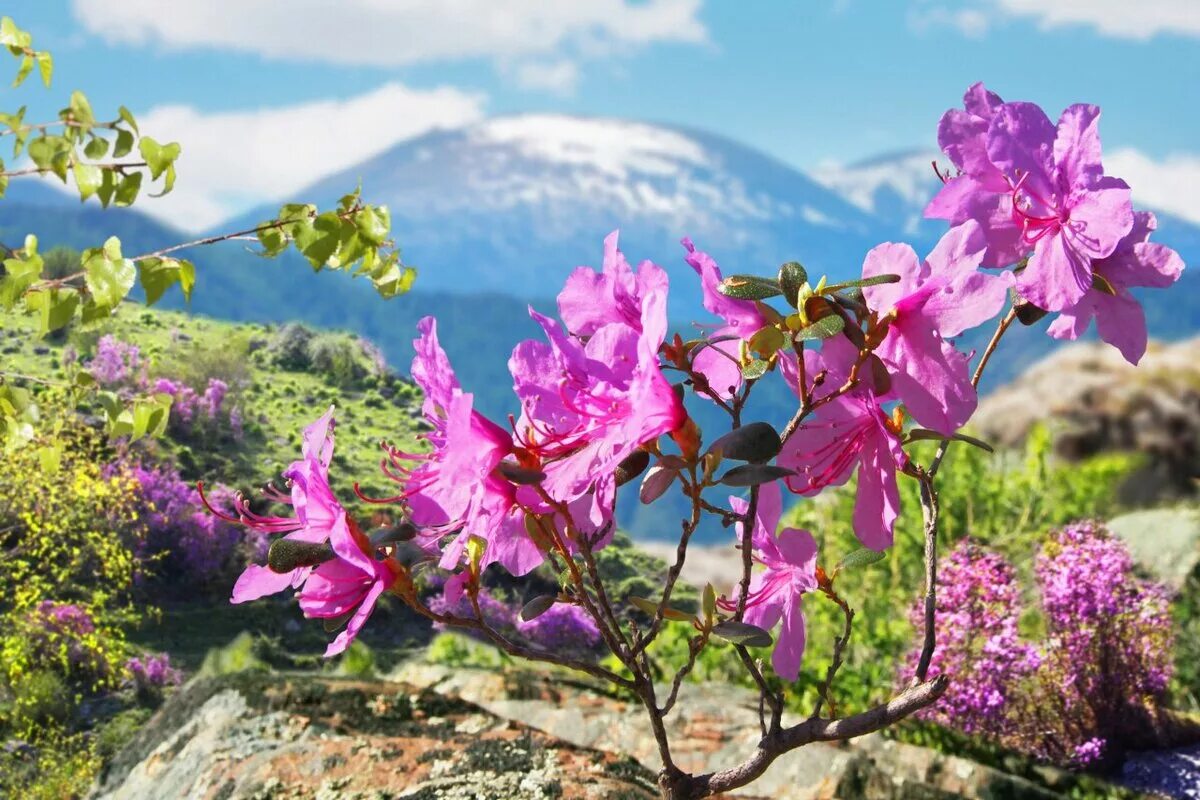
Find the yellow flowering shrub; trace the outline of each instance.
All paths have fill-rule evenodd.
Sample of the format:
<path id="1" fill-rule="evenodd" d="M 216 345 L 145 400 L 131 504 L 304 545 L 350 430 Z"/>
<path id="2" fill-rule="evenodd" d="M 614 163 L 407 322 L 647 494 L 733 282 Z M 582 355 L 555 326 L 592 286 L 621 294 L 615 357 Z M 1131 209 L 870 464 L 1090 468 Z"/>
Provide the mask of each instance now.
<path id="1" fill-rule="evenodd" d="M 133 548 L 140 534 L 137 513 L 137 482 L 123 474 L 106 475 L 102 466 L 108 455 L 103 437 L 79 419 L 63 400 L 52 393 L 40 403 L 46 418 L 36 441 L 0 454 L 0 680 L 19 699 L 21 684 L 35 673 L 54 672 L 76 693 L 93 692 L 118 681 L 126 652 L 122 627 L 147 609 L 134 607 L 132 593 L 137 565 Z"/>

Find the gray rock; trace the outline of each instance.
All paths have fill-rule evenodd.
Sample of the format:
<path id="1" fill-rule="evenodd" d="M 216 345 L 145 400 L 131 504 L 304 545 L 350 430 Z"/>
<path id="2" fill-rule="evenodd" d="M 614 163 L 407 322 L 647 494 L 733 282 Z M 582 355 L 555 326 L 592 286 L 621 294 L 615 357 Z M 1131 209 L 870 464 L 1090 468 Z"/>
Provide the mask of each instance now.
<path id="1" fill-rule="evenodd" d="M 626 758 L 576 747 L 493 715 L 459 699 L 420 691 L 408 685 L 377 681 L 334 680 L 315 676 L 245 673 L 192 681 L 170 699 L 115 759 L 92 794 L 98 800 L 144 800 L 148 798 L 246 800 L 364 800 L 383 796 L 416 800 L 511 800 L 525 797 L 532 800 L 621 798 L 651 800 L 656 796 L 653 774 Z"/>
<path id="2" fill-rule="evenodd" d="M 1146 466 L 1122 488 L 1122 501 L 1139 505 L 1167 497 L 1189 496 L 1197 490 L 1195 480 L 1200 474 L 1200 363 L 1194 355 L 1200 350 L 1200 339 L 1164 345 L 1153 342 L 1137 368 L 1127 363 L 1114 348 L 1098 343 L 1079 343 L 1059 350 L 1030 368 L 1014 381 L 983 398 L 971 424 L 984 439 L 1001 446 L 1019 446 L 1036 424 L 1046 425 L 1054 436 L 1056 454 L 1068 460 L 1076 460 L 1107 451 L 1135 452 L 1146 456 Z"/>
<path id="3" fill-rule="evenodd" d="M 1129 513 L 1114 518 L 1107 523 L 1109 530 L 1125 542 L 1136 560 L 1154 573 L 1155 577 L 1176 591 L 1181 589 L 1200 563 L 1200 510 L 1181 508 L 1177 509 L 1159 509 Z"/>

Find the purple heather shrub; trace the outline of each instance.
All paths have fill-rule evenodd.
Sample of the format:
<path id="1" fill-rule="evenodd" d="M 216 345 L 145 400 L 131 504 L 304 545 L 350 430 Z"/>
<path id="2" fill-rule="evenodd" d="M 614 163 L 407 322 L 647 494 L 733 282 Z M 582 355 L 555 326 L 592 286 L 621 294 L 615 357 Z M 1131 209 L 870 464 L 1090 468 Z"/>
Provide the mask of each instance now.
<path id="1" fill-rule="evenodd" d="M 966 539 L 954 549 L 939 570 L 937 602 L 938 643 L 929 671 L 929 677 L 945 674 L 953 679 L 943 699 L 923 713 L 923 718 L 972 734 L 1000 738 L 1013 732 L 1016 721 L 1009 712 L 1013 695 L 1022 679 L 1037 669 L 1041 661 L 1034 647 L 1019 640 L 1020 589 L 1014 569 L 1001 556 Z M 913 623 L 919 626 L 924 604 L 918 603 L 913 610 Z M 909 679 L 916 663 L 915 656 L 909 662 Z"/>
<path id="2" fill-rule="evenodd" d="M 210 378 L 203 396 L 203 405 L 205 412 L 209 418 L 216 419 L 220 413 L 225 398 L 228 391 L 228 385 L 226 382 L 216 378 Z"/>
<path id="3" fill-rule="evenodd" d="M 552 652 L 580 653 L 590 651 L 601 643 L 600 632 L 595 622 L 584 609 L 576 605 L 561 603 L 557 603 L 548 610 L 539 616 L 529 621 L 523 621 L 518 618 L 516 622 L 516 629 L 522 637 Z"/>
<path id="4" fill-rule="evenodd" d="M 159 653 L 142 657 L 136 656 L 130 658 L 125 664 L 125 670 L 129 673 L 131 682 L 134 688 L 140 692 L 155 691 L 182 683 L 183 675 L 181 671 L 171 666 L 169 653 Z"/>
<path id="5" fill-rule="evenodd" d="M 193 586 L 206 585 L 240 567 L 246 556 L 242 543 L 245 537 L 255 552 L 265 549 L 264 536 L 243 537 L 240 528 L 205 512 L 199 502 L 194 486 L 182 479 L 176 469 L 168 465 L 149 467 L 136 463 L 113 462 L 105 469 L 109 474 L 123 472 L 139 482 L 142 507 L 140 514 L 147 535 L 136 544 L 135 554 L 155 576 Z M 216 486 L 210 492 L 222 502 L 232 502 L 233 492 L 226 487 Z"/>
<path id="6" fill-rule="evenodd" d="M 88 687 L 95 687 L 108 673 L 107 663 L 95 646 L 96 625 L 90 613 L 78 605 L 45 600 L 28 613 L 26 620 L 30 629 L 26 638 L 33 661 L 43 664 L 55 664 L 64 669 L 72 680 Z"/>
<path id="7" fill-rule="evenodd" d="M 1147 740 L 1158 705 L 1172 675 L 1172 637 L 1167 593 L 1163 586 L 1138 578 L 1127 547 L 1098 524 L 1084 520 L 1052 533 L 1036 558 L 1034 571 L 1040 594 L 1046 634 L 1039 642 L 1024 641 L 1017 633 L 1022 610 L 1015 570 L 1003 557 L 966 540 L 952 552 L 938 574 L 938 642 L 929 675 L 948 674 L 953 681 L 941 702 L 921 713 L 924 718 L 969 734 L 985 736 L 1044 760 L 1079 768 L 1094 767 Z"/>
<path id="8" fill-rule="evenodd" d="M 110 387 L 124 384 L 136 378 L 138 370 L 141 365 L 140 350 L 137 345 L 124 342 L 111 335 L 104 335 L 98 341 L 95 353 L 88 366 L 88 370 L 98 383 L 106 387 Z"/>

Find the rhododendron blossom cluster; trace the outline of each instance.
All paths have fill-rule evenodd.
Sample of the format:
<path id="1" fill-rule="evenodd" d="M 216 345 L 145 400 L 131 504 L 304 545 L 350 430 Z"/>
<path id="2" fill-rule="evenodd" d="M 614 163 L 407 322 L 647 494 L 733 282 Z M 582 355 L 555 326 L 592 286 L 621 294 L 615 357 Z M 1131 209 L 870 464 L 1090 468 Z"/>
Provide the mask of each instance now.
<path id="1" fill-rule="evenodd" d="M 818 739 L 840 739 L 875 730 L 935 703 L 947 690 L 947 677 L 935 671 L 937 516 L 935 477 L 946 447 L 956 439 L 982 444 L 959 432 L 975 411 L 979 376 L 1009 325 L 1054 312 L 1053 336 L 1075 338 L 1095 318 L 1100 335 L 1135 362 L 1145 348 L 1145 325 L 1129 287 L 1168 285 L 1181 274 L 1178 255 L 1149 241 L 1155 219 L 1133 209 L 1127 184 L 1103 172 L 1095 106 L 1071 106 L 1056 125 L 1033 103 L 1005 103 L 978 84 L 966 92 L 965 109 L 948 111 L 937 131 L 955 170 L 926 212 L 952 226 L 924 258 L 906 243 L 883 243 L 866 253 L 857 278 L 835 283 L 794 261 L 760 274 L 724 275 L 716 260 L 688 237 L 674 256 L 693 270 L 709 318 L 696 339 L 672 333 L 667 319 L 668 273 L 653 261 L 630 263 L 615 231 L 603 241 L 600 266 L 571 270 L 558 296 L 557 317 L 529 309 L 541 336 L 515 345 L 508 363 L 517 413 L 504 421 L 481 414 L 470 386 L 461 386 L 431 317 L 418 323 L 410 374 L 424 393 L 425 432 L 416 448 L 383 444 L 381 467 L 396 488 L 389 496 L 358 499 L 388 505 L 399 522 L 369 532 L 360 526 L 332 488 L 351 479 L 331 474 L 335 409 L 330 409 L 305 430 L 301 456 L 285 472 L 286 488 L 268 490 L 267 499 L 291 508 L 287 515 L 260 514 L 245 497 L 219 513 L 275 538 L 265 564 L 249 566 L 232 590 L 235 604 L 292 589 L 303 612 L 337 631 L 326 655 L 340 653 L 356 637 L 383 596 L 389 594 L 439 625 L 466 629 L 515 655 L 573 667 L 626 688 L 641 700 L 652 720 L 664 765 L 659 781 L 665 797 L 700 797 L 744 786 L 783 752 Z M 845 610 L 847 627 L 820 688 L 826 708 L 854 615 L 839 589 L 839 575 L 891 548 L 903 478 L 920 482 L 928 569 L 920 654 L 907 687 L 876 710 L 840 719 L 814 718 L 790 729 L 782 724 L 783 696 L 764 673 L 766 659 L 785 684 L 797 678 L 805 660 L 804 595 L 823 595 Z M 699 652 L 720 642 L 732 647 L 760 690 L 763 739 L 751 760 L 714 774 L 690 775 L 673 763 L 663 722 Z M 615 597 L 606 589 L 595 556 L 612 540 L 619 486 L 639 479 L 641 503 L 678 492 L 691 507 L 661 593 L 652 598 Z M 858 481 L 853 528 L 864 550 L 827 565 L 811 532 L 778 528 L 784 505 L 848 482 Z M 724 523 L 742 568 L 704 591 L 701 609 L 686 612 L 671 603 L 692 534 L 709 514 Z M 511 634 L 556 608 L 589 617 L 620 672 Z M 513 621 L 489 596 L 485 579 L 496 570 L 522 577 L 544 563 L 558 579 L 558 591 L 531 599 Z M 652 645 L 666 624 L 690 624 L 689 661 L 663 693 Z M 790 419 L 743 420 L 751 392 L 762 381 L 782 381 L 796 400 Z M 729 431 L 701 431 L 683 401 L 689 394 L 728 413 Z M 961 348 L 958 337 L 999 317 L 992 340 L 979 355 Z M 913 441 L 941 440 L 935 460 L 919 465 L 906 449 Z M 989 689 L 962 701 L 985 717 L 1004 693 Z M 1014 669 L 1032 665 L 1029 655 L 1015 650 L 994 657 Z M 992 648 L 1007 649 L 1014 632 L 1004 628 L 987 633 Z M 986 609 L 968 606 L 957 613 L 984 618 Z M 717 489 L 740 492 L 728 503 L 713 494 Z"/>

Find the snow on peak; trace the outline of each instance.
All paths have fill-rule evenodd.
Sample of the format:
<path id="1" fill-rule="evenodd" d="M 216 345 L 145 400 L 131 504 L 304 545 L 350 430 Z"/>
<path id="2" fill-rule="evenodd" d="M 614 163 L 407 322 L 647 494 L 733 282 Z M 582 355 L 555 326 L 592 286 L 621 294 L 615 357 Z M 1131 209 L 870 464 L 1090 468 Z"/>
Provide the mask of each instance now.
<path id="1" fill-rule="evenodd" d="M 612 119 L 586 118 L 549 114 L 531 114 L 487 120 L 472 129 L 471 136 L 478 141 L 509 145 L 517 148 L 524 156 L 562 165 L 590 167 L 605 175 L 624 181 L 634 174 L 673 176 L 679 172 L 681 165 L 706 166 L 709 160 L 703 148 L 695 141 L 676 131 L 643 123 Z"/>
<path id="2" fill-rule="evenodd" d="M 936 180 L 931 164 L 941 154 L 921 151 L 878 158 L 847 166 L 832 164 L 821 165 L 810 173 L 814 179 L 840 194 L 849 202 L 870 213 L 875 213 L 880 190 L 887 189 L 909 204 L 923 207 L 932 196 Z"/>

